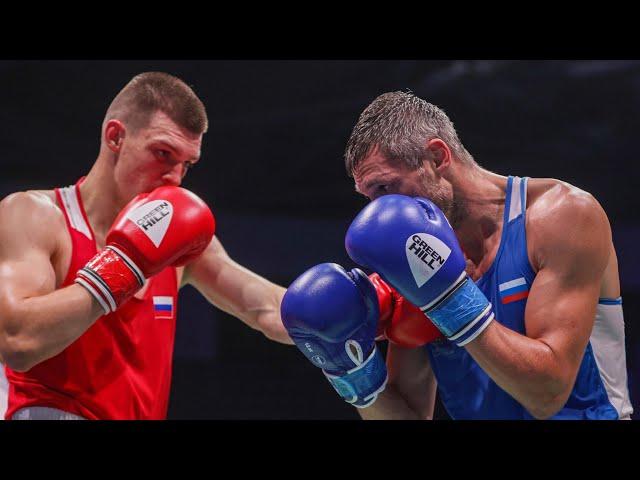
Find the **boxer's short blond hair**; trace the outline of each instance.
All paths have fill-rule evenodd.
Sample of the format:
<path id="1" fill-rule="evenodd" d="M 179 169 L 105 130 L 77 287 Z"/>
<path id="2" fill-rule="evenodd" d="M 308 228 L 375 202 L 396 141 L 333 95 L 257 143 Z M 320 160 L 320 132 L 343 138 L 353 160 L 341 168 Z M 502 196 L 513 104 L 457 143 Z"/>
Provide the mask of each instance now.
<path id="1" fill-rule="evenodd" d="M 361 114 L 348 141 L 344 156 L 347 173 L 351 177 L 358 164 L 376 148 L 389 160 L 402 162 L 414 169 L 420 168 L 427 153 L 425 142 L 437 137 L 443 140 L 460 160 L 469 163 L 475 162 L 460 140 L 452 122 L 442 109 L 416 96 L 410 92 L 396 91 L 383 94 L 372 101 Z"/>

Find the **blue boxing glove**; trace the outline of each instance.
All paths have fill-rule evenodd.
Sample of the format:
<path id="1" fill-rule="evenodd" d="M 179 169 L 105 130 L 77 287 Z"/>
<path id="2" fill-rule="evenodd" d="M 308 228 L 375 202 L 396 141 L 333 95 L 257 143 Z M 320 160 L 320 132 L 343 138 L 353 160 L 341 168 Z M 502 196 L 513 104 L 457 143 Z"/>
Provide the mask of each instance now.
<path id="1" fill-rule="evenodd" d="M 466 262 L 454 232 L 442 211 L 428 199 L 393 194 L 380 197 L 365 207 L 352 222 L 346 235 L 345 246 L 350 257 L 359 264 L 374 270 L 410 302 L 420 307 L 447 339 L 462 347 L 477 337 L 494 319 L 493 306 L 465 271 Z"/>
<path id="2" fill-rule="evenodd" d="M 367 407 L 377 399 L 377 395 L 385 388 L 387 377 L 386 364 L 374 341 L 379 318 L 378 297 L 375 288 L 364 273 L 359 268 L 348 272 L 339 265 L 332 263 L 324 263 L 311 268 L 296 279 L 288 288 L 281 305 L 281 314 L 284 326 L 300 351 L 316 366 L 322 369 L 326 377 L 343 399 L 359 408 Z"/>

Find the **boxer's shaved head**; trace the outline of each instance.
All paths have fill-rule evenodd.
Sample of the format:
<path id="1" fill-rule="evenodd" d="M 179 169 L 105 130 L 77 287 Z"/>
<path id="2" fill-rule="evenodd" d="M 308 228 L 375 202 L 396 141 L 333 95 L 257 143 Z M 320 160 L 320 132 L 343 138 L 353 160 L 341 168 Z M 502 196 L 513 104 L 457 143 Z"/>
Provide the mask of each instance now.
<path id="1" fill-rule="evenodd" d="M 136 76 L 119 92 L 110 105 L 105 116 L 103 127 L 109 120 L 116 119 L 124 123 L 126 127 L 134 132 L 148 125 L 153 113 L 160 111 L 165 113 L 179 126 L 196 135 L 205 133 L 208 128 L 208 121 L 206 111 L 202 102 L 188 85 L 178 78 L 168 74 L 159 72 L 146 72 Z"/>

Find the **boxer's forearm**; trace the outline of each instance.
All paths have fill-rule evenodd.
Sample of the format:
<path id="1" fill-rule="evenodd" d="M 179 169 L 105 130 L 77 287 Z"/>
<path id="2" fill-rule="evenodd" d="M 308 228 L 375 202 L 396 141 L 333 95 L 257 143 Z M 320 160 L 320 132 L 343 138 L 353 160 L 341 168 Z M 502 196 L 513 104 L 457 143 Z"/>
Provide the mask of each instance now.
<path id="1" fill-rule="evenodd" d="M 185 268 L 182 284 L 191 284 L 206 297 L 209 302 L 222 310 L 239 319 L 252 328 L 261 331 L 267 337 L 273 340 L 289 344 L 293 343 L 283 326 L 280 314 L 280 305 L 285 292 L 285 289 L 237 263 L 229 257 L 219 241 L 215 237 L 209 246 L 199 258 Z"/>
<path id="2" fill-rule="evenodd" d="M 554 414 L 565 404 L 576 376 L 568 379 L 552 349 L 545 343 L 519 334 L 494 321 L 478 338 L 466 346 L 467 350 L 485 372 L 504 390 L 517 400 L 536 418 L 548 418 Z"/>
<path id="3" fill-rule="evenodd" d="M 280 312 L 280 306 L 286 290 L 282 287 L 271 283 L 266 284 L 262 284 L 253 286 L 256 291 L 246 293 L 248 297 L 254 297 L 252 301 L 246 302 L 250 305 L 255 304 L 262 306 L 250 308 L 240 314 L 242 320 L 260 331 L 268 338 L 275 341 L 286 344 L 293 345 L 294 343 L 287 332 L 283 325 Z M 248 286 L 249 290 L 253 287 Z"/>
<path id="4" fill-rule="evenodd" d="M 80 285 L 75 284 L 42 296 L 21 299 L 5 300 L 1 313 L 0 351 L 3 360 L 10 368 L 20 371 L 28 370 L 39 363 L 58 354 L 83 334 L 105 312 L 92 295 Z"/>
<path id="5" fill-rule="evenodd" d="M 275 312 L 262 312 L 258 315 L 257 324 L 260 325 L 260 331 L 268 338 L 277 342 L 289 345 L 295 344 L 289 335 L 282 325 L 279 311 Z"/>
<path id="6" fill-rule="evenodd" d="M 378 395 L 377 401 L 368 408 L 357 409 L 363 420 L 414 420 L 431 419 L 431 416 L 426 417 L 422 416 L 408 405 L 410 404 L 407 401 L 393 385 L 387 385 L 384 391 Z"/>
<path id="7" fill-rule="evenodd" d="M 424 347 L 412 348 L 405 348 L 393 343 L 389 342 L 386 355 L 387 359 L 388 380 L 385 390 L 379 394 L 378 399 L 368 408 L 359 410 L 361 417 L 366 420 L 371 419 L 386 419 L 429 420 L 433 418 L 437 386 L 436 380 L 430 365 L 427 351 Z"/>
<path id="8" fill-rule="evenodd" d="M 280 312 L 280 306 L 285 289 L 236 264 L 228 265 L 223 265 L 215 277 L 211 276 L 190 277 L 192 283 L 207 299 L 212 304 L 241 321 L 250 327 L 261 332 L 268 338 L 282 343 L 293 344 L 282 323 Z"/>

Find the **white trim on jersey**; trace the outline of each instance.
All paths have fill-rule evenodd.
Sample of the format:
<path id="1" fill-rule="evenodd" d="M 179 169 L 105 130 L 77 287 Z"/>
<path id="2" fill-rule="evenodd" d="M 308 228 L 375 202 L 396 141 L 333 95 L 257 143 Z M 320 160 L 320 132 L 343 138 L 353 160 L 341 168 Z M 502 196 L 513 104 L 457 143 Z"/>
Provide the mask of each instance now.
<path id="1" fill-rule="evenodd" d="M 49 407 L 29 406 L 18 410 L 11 416 L 11 420 L 86 420 L 85 418 L 78 415 L 54 408 Z"/>
<path id="2" fill-rule="evenodd" d="M 628 390 L 624 325 L 622 305 L 611 305 L 597 304 L 596 317 L 590 340 L 596 364 L 598 368 L 609 399 L 621 419 L 628 418 L 633 411 Z"/>
<path id="3" fill-rule="evenodd" d="M 520 193 L 520 189 L 521 177 L 514 177 L 512 183 L 511 195 L 508 222 L 512 221 L 515 218 L 522 213 L 521 197 Z"/>
<path id="4" fill-rule="evenodd" d="M 4 417 L 7 409 L 8 403 L 8 382 L 6 377 L 4 364 L 0 363 L 0 420 L 4 420 Z"/>
<path id="5" fill-rule="evenodd" d="M 528 181 L 529 179 L 530 178 L 526 177 L 522 179 L 523 184 L 524 182 L 523 193 L 523 203 L 524 201 L 522 208 L 526 210 L 527 200 Z"/>
<path id="6" fill-rule="evenodd" d="M 92 240 L 91 230 L 85 220 L 81 210 L 78 198 L 77 186 L 71 186 L 59 189 L 62 200 L 63 206 L 67 214 L 71 227 L 83 234 L 90 240 Z"/>

